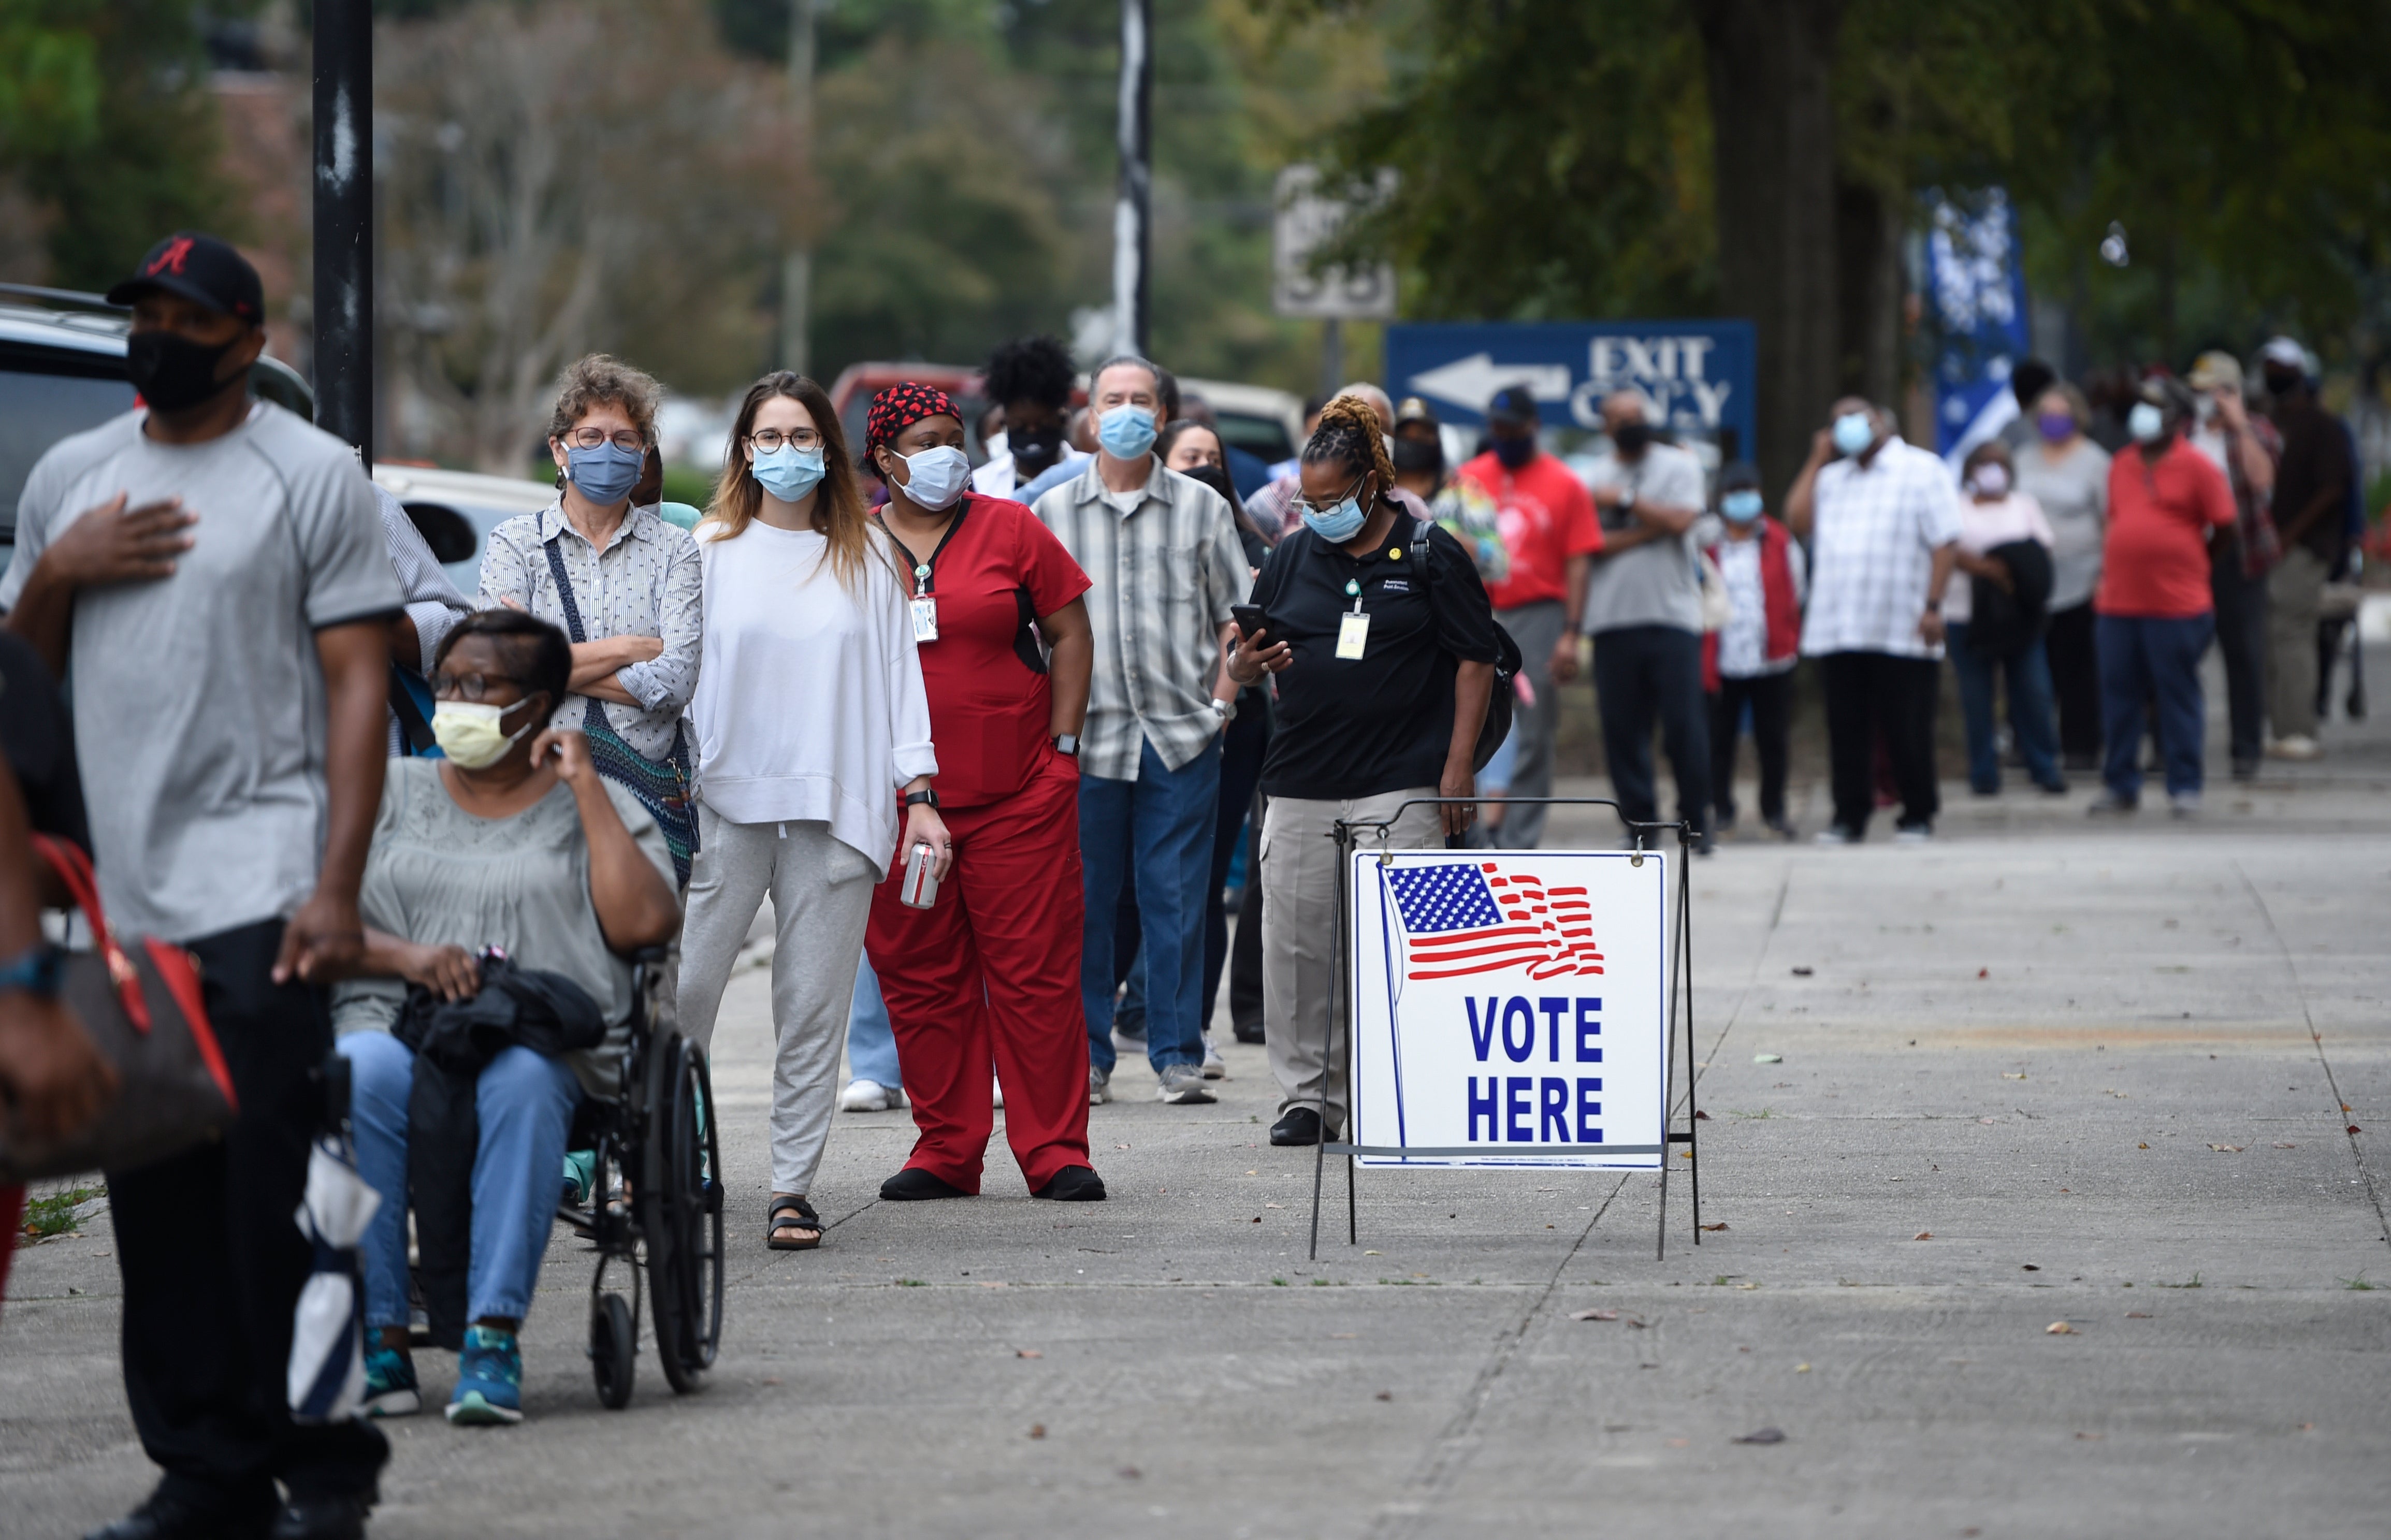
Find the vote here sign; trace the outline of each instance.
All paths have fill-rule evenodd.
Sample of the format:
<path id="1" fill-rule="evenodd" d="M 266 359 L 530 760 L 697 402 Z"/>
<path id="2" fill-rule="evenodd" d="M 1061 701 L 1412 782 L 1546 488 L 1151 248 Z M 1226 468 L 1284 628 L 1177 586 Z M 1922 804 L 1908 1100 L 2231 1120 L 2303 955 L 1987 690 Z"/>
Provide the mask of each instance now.
<path id="1" fill-rule="evenodd" d="M 1353 854 L 1351 887 L 1355 1158 L 1370 1166 L 1660 1169 L 1665 1150 L 1668 856 L 1658 853 L 1405 850 L 1385 857 L 1365 848 Z"/>

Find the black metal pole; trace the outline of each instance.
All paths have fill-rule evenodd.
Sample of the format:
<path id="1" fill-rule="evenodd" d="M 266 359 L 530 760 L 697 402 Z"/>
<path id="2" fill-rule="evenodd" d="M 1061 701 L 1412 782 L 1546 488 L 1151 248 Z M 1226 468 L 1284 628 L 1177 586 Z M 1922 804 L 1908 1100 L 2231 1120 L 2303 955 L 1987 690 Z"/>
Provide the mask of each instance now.
<path id="1" fill-rule="evenodd" d="M 1115 222 L 1114 281 L 1116 314 L 1116 350 L 1145 356 L 1150 352 L 1149 294 L 1152 104 L 1154 75 L 1152 0 L 1121 0 L 1121 35 L 1118 123 L 1119 170 Z"/>
<path id="2" fill-rule="evenodd" d="M 373 298 L 372 264 L 372 22 L 370 0 L 317 0 L 314 7 L 313 101 L 313 274 L 314 376 L 317 424 L 355 446 L 369 466 L 372 459 Z"/>

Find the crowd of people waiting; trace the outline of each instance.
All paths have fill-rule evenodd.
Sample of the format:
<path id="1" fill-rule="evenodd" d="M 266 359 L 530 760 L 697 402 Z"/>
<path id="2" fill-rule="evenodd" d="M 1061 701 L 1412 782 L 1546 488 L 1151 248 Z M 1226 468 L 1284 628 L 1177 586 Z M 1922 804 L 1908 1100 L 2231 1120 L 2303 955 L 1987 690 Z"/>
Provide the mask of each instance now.
<path id="1" fill-rule="evenodd" d="M 388 1444 L 368 1422 L 294 1423 L 282 1373 L 309 1249 L 291 1223 L 317 1122 L 305 1086 L 330 1052 L 348 1062 L 356 1166 L 384 1202 L 361 1245 L 369 1409 L 406 1416 L 423 1399 L 409 1351 L 408 1199 L 432 1158 L 469 1195 L 452 1422 L 521 1420 L 520 1345 L 560 1187 L 592 1179 L 571 1137 L 580 1103 L 605 1097 L 640 949 L 672 948 L 666 991 L 681 1032 L 708 1044 L 741 948 L 772 905 L 769 1248 L 807 1251 L 827 1236 L 813 1193 L 834 1109 L 911 1106 L 919 1136 L 885 1200 L 976 1195 L 998 1105 L 1026 1189 L 1041 1200 L 1102 1200 L 1087 1125 L 1141 1041 L 1162 1103 L 1207 1104 L 1222 1061 L 1208 1031 L 1225 971 L 1236 1032 L 1263 1041 L 1281 1099 L 1274 1145 L 1336 1138 L 1348 1113 L 1332 1009 L 1336 822 L 1377 819 L 1389 848 L 1538 843 L 1563 691 L 1589 658 L 1612 787 L 1628 821 L 1657 820 L 1656 733 L 1701 849 L 1735 822 L 1734 753 L 1748 722 L 1758 753 L 1760 821 L 1788 839 L 1787 740 L 1798 659 L 1814 658 L 1829 731 L 1833 844 L 1858 842 L 1889 785 L 1902 839 L 1929 838 L 1937 811 L 1932 719 L 1946 651 L 1959 683 L 1973 790 L 1997 794 L 1997 692 L 2028 778 L 2050 791 L 2101 755 L 2103 814 L 2135 808 L 2151 724 L 2178 814 L 2202 788 L 2200 658 L 2214 636 L 2227 657 L 2235 772 L 2316 754 L 2318 599 L 2345 559 L 2353 460 L 2295 343 L 2266 344 L 2262 416 L 2228 354 L 2136 383 L 2115 425 L 2038 365 L 2017 369 L 2018 423 L 1948 466 L 1865 399 L 1837 402 L 1776 515 L 1751 465 L 1706 470 L 1627 390 L 1601 403 L 1607 455 L 1580 465 L 1548 452 L 1525 389 L 1493 397 L 1479 453 L 1450 465 L 1435 411 L 1362 383 L 1317 404 L 1290 461 L 1247 464 L 1160 365 L 1122 355 L 1085 376 L 1051 338 L 1008 343 L 989 375 L 1004 446 L 975 468 L 958 404 L 917 382 L 876 395 L 859 446 L 812 380 L 768 373 L 741 400 L 709 507 L 679 510 L 656 495 L 656 382 L 604 355 L 566 369 L 546 433 L 558 495 L 490 534 L 472 599 L 451 589 L 407 517 L 340 443 L 244 389 L 264 340 L 259 278 L 227 245 L 187 235 L 162 243 L 113 296 L 134 311 L 128 366 L 143 405 L 47 452 L 27 482 L 0 600 L 0 938 L 23 1011 L 0 1012 L 0 1065 L 15 1129 L 39 1137 L 92 1115 L 110 1076 L 45 989 L 29 834 L 87 844 L 114 921 L 195 953 L 241 1112 L 225 1138 L 109 1179 L 124 1288 L 123 1368 L 136 1428 L 164 1479 L 107 1537 L 360 1534 Z M 504 1047 L 476 1070 L 461 1144 L 426 1127 L 411 1018 L 485 987 L 490 950 L 595 1003 L 599 1048 Z M 1245 860 L 1244 905 L 1231 942 L 1224 879 Z"/>

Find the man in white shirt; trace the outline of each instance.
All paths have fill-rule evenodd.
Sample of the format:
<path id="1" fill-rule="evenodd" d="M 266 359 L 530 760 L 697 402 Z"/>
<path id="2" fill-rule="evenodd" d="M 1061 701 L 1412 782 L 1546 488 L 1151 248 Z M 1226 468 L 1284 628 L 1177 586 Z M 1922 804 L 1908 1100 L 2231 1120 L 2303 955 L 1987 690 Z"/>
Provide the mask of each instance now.
<path id="1" fill-rule="evenodd" d="M 1655 438 L 1639 392 L 1613 392 L 1601 408 L 1615 453 L 1596 464 L 1587 480 L 1603 530 L 1603 546 L 1594 553 L 1584 604 L 1584 631 L 1594 639 L 1594 680 L 1609 771 L 1622 817 L 1640 823 L 1659 818 L 1651 739 L 1658 722 L 1677 784 L 1677 817 L 1695 824 L 1702 854 L 1712 850 L 1708 746 L 1701 677 L 1700 555 L 1694 528 L 1706 505 L 1703 472 L 1692 452 Z"/>
<path id="2" fill-rule="evenodd" d="M 1812 542 L 1813 579 L 1801 652 L 1819 660 L 1830 748 L 1833 823 L 1817 836 L 1818 844 L 1851 845 L 1862 839 L 1874 804 L 1874 745 L 1882 736 L 1903 804 L 1895 839 L 1910 843 L 1929 840 L 1939 800 L 1932 732 L 1944 638 L 1942 601 L 1955 564 L 1960 527 L 1956 487 L 1940 457 L 1903 443 L 1893 432 L 1892 413 L 1855 396 L 1838 401 L 1786 499 L 1787 524 Z"/>

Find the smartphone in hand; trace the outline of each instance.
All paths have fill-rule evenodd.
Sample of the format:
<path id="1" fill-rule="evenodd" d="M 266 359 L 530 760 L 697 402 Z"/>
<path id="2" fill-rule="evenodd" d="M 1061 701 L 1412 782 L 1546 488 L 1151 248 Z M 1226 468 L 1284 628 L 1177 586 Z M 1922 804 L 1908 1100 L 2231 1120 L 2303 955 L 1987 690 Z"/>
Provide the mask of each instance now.
<path id="1" fill-rule="evenodd" d="M 1267 620 L 1260 606 L 1248 603 L 1235 603 L 1232 607 L 1233 619 L 1243 638 L 1245 645 L 1250 648 L 1256 636 L 1267 629 Z"/>

